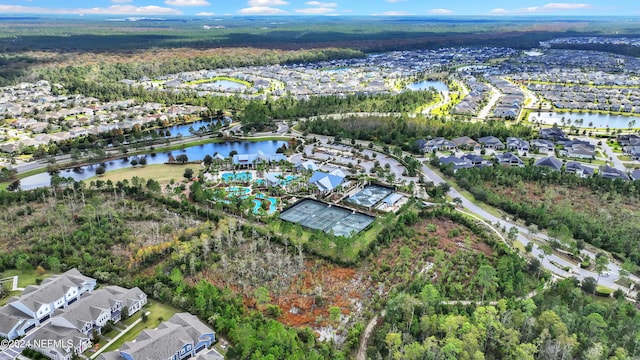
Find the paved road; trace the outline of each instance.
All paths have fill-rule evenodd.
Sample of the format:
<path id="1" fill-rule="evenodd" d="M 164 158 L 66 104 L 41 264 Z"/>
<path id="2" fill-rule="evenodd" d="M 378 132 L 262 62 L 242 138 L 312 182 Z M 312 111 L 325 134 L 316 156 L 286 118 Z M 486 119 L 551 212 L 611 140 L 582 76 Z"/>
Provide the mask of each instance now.
<path id="1" fill-rule="evenodd" d="M 601 147 L 608 158 L 607 160 L 610 164 L 610 166 L 614 167 L 619 170 L 626 172 L 629 171 L 619 159 L 616 153 L 614 153 L 612 149 L 608 144 L 604 138 L 601 142 Z M 580 140 L 585 140 L 595 145 L 600 141 L 592 138 L 584 137 Z"/>
<path id="2" fill-rule="evenodd" d="M 442 100 L 425 108 L 421 112 L 423 115 L 430 114 L 432 110 L 449 103 L 451 102 L 451 97 L 450 99 L 449 91 L 441 91 L 440 93 L 442 96 Z"/>
<path id="3" fill-rule="evenodd" d="M 574 276 L 580 280 L 589 277 L 598 278 L 598 274 L 579 267 L 561 257 L 553 254 L 545 256 L 542 251 L 537 245 L 533 244 L 532 254 L 538 258 L 542 258 L 541 262 L 543 267 L 555 274 L 564 277 L 569 277 Z M 449 195 L 454 198 L 460 198 L 462 202 L 461 205 L 469 211 L 483 218 L 489 222 L 505 228 L 509 231 L 510 227 L 514 227 L 518 230 L 517 241 L 526 246 L 531 241 L 523 234 L 528 234 L 529 230 L 508 220 L 496 216 L 486 211 L 465 197 L 452 187 L 450 190 Z M 629 290 L 613 282 L 619 278 L 620 266 L 615 263 L 610 263 L 608 267 L 609 276 L 600 276 L 599 284 L 616 289 Z M 441 177 L 425 165 L 423 165 L 422 169 L 428 179 L 435 184 L 439 184 L 445 182 Z M 555 266 L 551 261 L 558 263 L 563 267 L 567 266 L 571 268 L 571 272 L 567 272 Z M 595 258 L 595 253 L 588 250 L 583 250 L 582 254 Z M 550 239 L 545 235 L 539 233 L 534 236 L 546 241 Z M 632 281 L 640 281 L 636 276 L 632 275 L 630 277 Z"/>
<path id="4" fill-rule="evenodd" d="M 500 98 L 502 94 L 499 90 L 492 85 L 487 83 L 486 85 L 491 89 L 491 95 L 489 100 L 485 106 L 481 109 L 478 115 L 479 120 L 480 119 L 485 119 L 489 115 L 491 110 Z"/>

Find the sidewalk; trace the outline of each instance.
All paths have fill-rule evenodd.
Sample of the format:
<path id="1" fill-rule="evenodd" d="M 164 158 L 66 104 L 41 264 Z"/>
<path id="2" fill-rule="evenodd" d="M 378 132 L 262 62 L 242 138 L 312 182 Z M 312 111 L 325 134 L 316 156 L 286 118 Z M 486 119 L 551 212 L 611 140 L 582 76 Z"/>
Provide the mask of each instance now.
<path id="1" fill-rule="evenodd" d="M 112 339 L 99 349 L 92 355 L 91 355 L 89 359 L 94 359 L 99 355 L 112 344 L 116 341 L 121 337 L 130 331 L 130 329 L 142 321 L 142 315 L 141 317 L 128 326 L 122 331 Z M 148 315 L 149 313 L 150 312 L 145 313 Z"/>

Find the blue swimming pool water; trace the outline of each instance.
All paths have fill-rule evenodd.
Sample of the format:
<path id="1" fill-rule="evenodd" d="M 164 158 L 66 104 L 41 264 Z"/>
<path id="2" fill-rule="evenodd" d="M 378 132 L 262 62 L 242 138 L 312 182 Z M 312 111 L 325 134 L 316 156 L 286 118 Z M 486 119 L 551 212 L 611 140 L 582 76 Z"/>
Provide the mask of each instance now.
<path id="1" fill-rule="evenodd" d="M 221 174 L 221 177 L 223 181 L 251 181 L 252 179 L 252 173 L 250 172 L 245 172 L 233 173 L 227 172 Z"/>
<path id="2" fill-rule="evenodd" d="M 256 199 L 252 200 L 254 204 L 253 213 L 258 214 L 263 201 L 265 201 L 265 199 L 270 202 L 269 209 L 266 213 L 271 214 L 275 213 L 276 209 L 277 199 L 273 197 L 268 197 L 267 199 L 265 194 L 261 193 L 256 195 Z"/>

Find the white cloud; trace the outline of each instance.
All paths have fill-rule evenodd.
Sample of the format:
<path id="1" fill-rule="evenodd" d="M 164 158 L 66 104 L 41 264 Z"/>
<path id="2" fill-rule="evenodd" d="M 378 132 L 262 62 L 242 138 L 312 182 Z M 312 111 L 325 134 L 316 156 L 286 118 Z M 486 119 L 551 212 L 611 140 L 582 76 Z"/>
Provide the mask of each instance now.
<path id="1" fill-rule="evenodd" d="M 125 3 L 129 3 L 133 1 L 134 0 L 109 0 L 113 3 L 121 4 Z"/>
<path id="2" fill-rule="evenodd" d="M 386 12 L 372 14 L 372 16 L 406 16 L 411 15 L 409 12 L 405 11 L 388 11 Z"/>
<path id="3" fill-rule="evenodd" d="M 593 7 L 591 6 L 593 5 L 581 3 L 583 4 L 560 3 L 549 3 L 543 6 L 540 8 L 545 9 L 565 9 L 569 10 L 574 9 L 585 9 Z"/>
<path id="4" fill-rule="evenodd" d="M 496 8 L 494 9 L 493 9 L 488 13 L 493 14 L 507 14 L 509 11 L 503 8 Z"/>
<path id="5" fill-rule="evenodd" d="M 440 9 L 431 9 L 427 11 L 429 14 L 438 15 L 451 14 L 454 12 L 450 11 L 452 10 L 439 8 Z"/>
<path id="6" fill-rule="evenodd" d="M 283 0 L 249 0 L 248 3 L 251 7 L 268 7 L 284 5 L 288 5 L 290 3 Z"/>
<path id="7" fill-rule="evenodd" d="M 114 5 L 107 7 L 61 9 L 37 7 L 13 5 L 0 5 L 0 13 L 18 13 L 41 14 L 93 14 L 116 15 L 180 15 L 183 13 L 177 9 L 155 6 L 139 6 L 139 7 L 131 5 Z"/>
<path id="8" fill-rule="evenodd" d="M 213 16 L 216 14 L 213 12 L 200 12 L 195 15 L 197 16 Z"/>
<path id="9" fill-rule="evenodd" d="M 311 6 L 324 8 L 337 7 L 337 3 L 333 2 L 325 2 L 314 1 L 310 1 L 305 3 L 305 4 Z"/>
<path id="10" fill-rule="evenodd" d="M 299 9 L 293 10 L 297 13 L 306 14 L 326 14 L 334 12 L 337 9 L 325 7 L 320 7 L 318 8 L 311 8 Z"/>
<path id="11" fill-rule="evenodd" d="M 207 6 L 211 4 L 206 0 L 165 0 L 165 4 L 173 6 Z"/>
<path id="12" fill-rule="evenodd" d="M 248 8 L 244 8 L 239 11 L 239 13 L 243 14 L 256 15 L 283 15 L 288 14 L 288 12 L 281 9 L 272 7 L 264 6 L 255 6 Z"/>
<path id="13" fill-rule="evenodd" d="M 76 12 L 84 14 L 121 14 L 150 15 L 179 15 L 183 13 L 176 9 L 157 6 L 153 5 L 136 7 L 132 5 L 115 5 L 105 8 L 99 8 L 99 7 L 87 9 L 75 9 Z"/>
<path id="14" fill-rule="evenodd" d="M 592 5 L 584 3 L 548 3 L 541 6 L 534 6 L 523 8 L 511 10 L 500 8 L 493 9 L 488 13 L 497 15 L 506 14 L 515 14 L 538 13 L 545 13 L 562 11 L 583 10 L 593 9 Z"/>

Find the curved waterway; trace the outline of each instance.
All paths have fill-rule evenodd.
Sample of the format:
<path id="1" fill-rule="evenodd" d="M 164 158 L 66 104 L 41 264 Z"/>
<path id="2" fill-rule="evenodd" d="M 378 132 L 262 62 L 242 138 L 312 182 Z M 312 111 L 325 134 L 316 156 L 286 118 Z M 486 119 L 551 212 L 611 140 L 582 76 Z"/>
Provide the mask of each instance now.
<path id="1" fill-rule="evenodd" d="M 136 159 L 146 158 L 148 165 L 159 164 L 163 164 L 168 161 L 170 156 L 175 157 L 182 154 L 187 155 L 189 161 L 202 160 L 206 154 L 213 156 L 216 152 L 228 158 L 230 151 L 235 151 L 240 154 L 255 154 L 260 151 L 266 154 L 274 154 L 278 148 L 288 142 L 280 140 L 264 141 L 250 142 L 246 141 L 232 142 L 212 143 L 187 147 L 185 149 L 172 151 L 125 157 L 118 159 L 59 171 L 60 177 L 71 177 L 76 181 L 85 180 L 95 176 L 95 171 L 100 165 L 104 166 L 107 172 L 119 169 L 132 167 L 131 160 Z M 20 180 L 21 189 L 27 190 L 39 187 L 46 187 L 51 185 L 51 176 L 48 172 L 43 172 Z"/>

